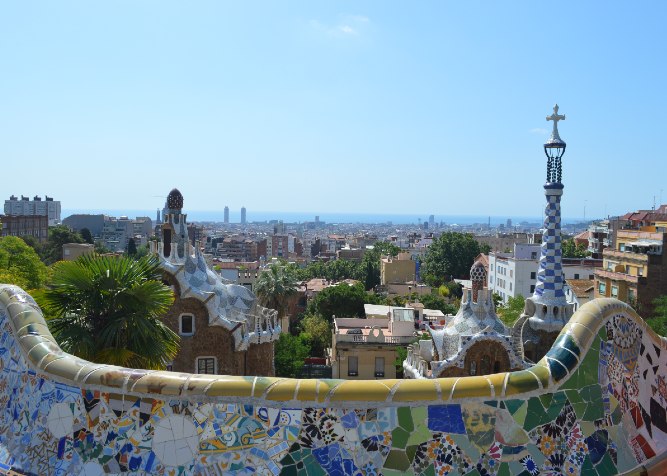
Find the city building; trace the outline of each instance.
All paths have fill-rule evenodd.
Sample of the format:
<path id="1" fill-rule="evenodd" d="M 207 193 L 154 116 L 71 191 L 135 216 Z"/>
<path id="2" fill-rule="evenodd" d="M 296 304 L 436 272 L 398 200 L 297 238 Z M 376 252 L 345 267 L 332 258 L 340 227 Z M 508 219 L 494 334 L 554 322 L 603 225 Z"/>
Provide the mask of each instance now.
<path id="1" fill-rule="evenodd" d="M 593 279 L 566 279 L 565 293 L 567 301 L 573 305 L 573 311 L 577 311 L 581 306 L 594 298 L 595 280 Z"/>
<path id="2" fill-rule="evenodd" d="M 90 231 L 92 236 L 99 239 L 101 238 L 105 223 L 105 220 L 110 219 L 106 215 L 100 214 L 74 214 L 63 219 L 62 223 L 75 232 L 79 232 L 86 227 Z"/>
<path id="3" fill-rule="evenodd" d="M 645 316 L 651 317 L 654 309 L 653 300 L 659 296 L 667 294 L 667 261 L 664 256 L 667 242 L 667 214 L 654 211 L 639 211 L 622 216 L 620 229 L 614 230 L 613 246 L 603 250 L 603 267 L 595 272 L 595 297 L 613 297 L 628 303 Z"/>
<path id="4" fill-rule="evenodd" d="M 243 207 L 241 209 L 241 219 L 240 223 L 242 224 L 246 224 L 246 209 L 247 208 Z"/>
<path id="5" fill-rule="evenodd" d="M 414 282 L 416 279 L 416 262 L 411 259 L 411 255 L 408 253 L 399 253 L 396 258 L 388 257 L 382 258 L 380 264 L 380 283 L 383 287 L 389 284 L 397 284 L 410 282 Z"/>
<path id="6" fill-rule="evenodd" d="M 414 318 L 413 309 L 386 306 L 389 310 L 389 316 L 385 315 L 380 318 L 334 318 L 334 330 L 331 355 L 332 373 L 333 378 L 368 380 L 396 378 L 396 370 L 397 346 L 405 347 L 414 340 L 415 336 Z"/>
<path id="7" fill-rule="evenodd" d="M 32 201 L 27 197 L 22 195 L 20 199 L 13 195 L 7 200 L 5 200 L 4 207 L 4 211 L 5 215 L 16 216 L 47 216 L 48 220 L 48 226 L 53 226 L 60 223 L 61 219 L 61 205 L 60 201 L 54 201 L 52 197 L 46 196 L 43 201 L 41 197 L 35 196 Z"/>
<path id="8" fill-rule="evenodd" d="M 77 259 L 81 256 L 94 253 L 94 245 L 86 243 L 67 243 L 62 245 L 62 249 L 63 247 L 62 256 L 63 260 L 68 261 L 73 261 Z"/>
<path id="9" fill-rule="evenodd" d="M 519 295 L 526 297 L 531 295 L 535 292 L 541 245 L 531 244 L 515 244 L 513 253 L 490 252 L 489 256 L 488 273 L 488 286 L 490 290 L 501 296 L 503 302 L 507 302 L 510 297 L 515 297 Z M 596 269 L 602 266 L 602 261 L 585 258 L 561 258 L 563 279 L 592 279 Z"/>
<path id="10" fill-rule="evenodd" d="M 224 208 L 224 222 L 225 224 L 229 224 L 229 208 L 230 207 L 226 206 Z"/>
<path id="11" fill-rule="evenodd" d="M 587 249 L 591 254 L 591 258 L 598 259 L 603 259 L 603 251 L 610 245 L 609 238 L 609 221 L 606 220 L 599 223 L 590 225 L 588 229 L 588 240 Z"/>
<path id="12" fill-rule="evenodd" d="M 34 237 L 38 242 L 43 243 L 47 241 L 48 235 L 49 220 L 47 215 L 0 215 L 0 221 L 2 224 L 2 229 L 1 236 Z"/>
<path id="13" fill-rule="evenodd" d="M 192 246 L 187 234 L 187 215 L 182 212 L 184 196 L 176 189 L 172 189 L 167 199 L 167 211 L 163 216 L 162 234 L 160 243 L 151 241 L 151 249 L 159 258 L 165 281 L 174 290 L 175 300 L 164 318 L 166 324 L 181 336 L 181 347 L 170 367 L 172 371 L 210 374 L 274 376 L 273 347 L 281 332 L 276 311 L 264 308 L 258 304 L 255 295 L 246 287 L 234 284 L 225 284 L 219 275 L 209 268 L 199 248 Z"/>

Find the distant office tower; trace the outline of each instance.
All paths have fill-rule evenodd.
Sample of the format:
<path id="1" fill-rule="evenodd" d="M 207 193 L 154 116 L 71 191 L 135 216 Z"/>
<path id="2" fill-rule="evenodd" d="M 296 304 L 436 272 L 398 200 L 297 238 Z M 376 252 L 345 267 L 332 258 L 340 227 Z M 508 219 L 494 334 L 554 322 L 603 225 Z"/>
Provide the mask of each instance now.
<path id="1" fill-rule="evenodd" d="M 246 224 L 246 209 L 247 208 L 243 207 L 241 209 L 241 224 Z"/>
<path id="2" fill-rule="evenodd" d="M 157 224 L 161 224 L 162 223 L 161 218 L 161 213 L 159 208 L 157 209 L 156 222 Z"/>
<path id="3" fill-rule="evenodd" d="M 229 208 L 230 207 L 226 206 L 224 208 L 224 223 L 227 224 L 229 223 Z"/>
<path id="4" fill-rule="evenodd" d="M 48 216 L 48 226 L 52 226 L 60 223 L 61 217 L 61 205 L 60 201 L 54 201 L 52 197 L 45 196 L 45 200 L 36 195 L 32 201 L 29 197 L 21 196 L 20 201 L 16 196 L 12 195 L 9 200 L 5 200 L 4 207 L 5 215 L 16 216 Z"/>
<path id="5" fill-rule="evenodd" d="M 434 228 L 435 223 L 435 219 L 434 215 L 430 215 L 429 218 L 429 228 Z"/>
<path id="6" fill-rule="evenodd" d="M 506 227 L 509 228 L 513 227 L 512 226 L 512 222 L 511 218 L 508 218 L 506 223 Z"/>
<path id="7" fill-rule="evenodd" d="M 319 220 L 319 216 L 315 216 L 315 223 L 318 224 L 319 224 L 320 218 Z"/>

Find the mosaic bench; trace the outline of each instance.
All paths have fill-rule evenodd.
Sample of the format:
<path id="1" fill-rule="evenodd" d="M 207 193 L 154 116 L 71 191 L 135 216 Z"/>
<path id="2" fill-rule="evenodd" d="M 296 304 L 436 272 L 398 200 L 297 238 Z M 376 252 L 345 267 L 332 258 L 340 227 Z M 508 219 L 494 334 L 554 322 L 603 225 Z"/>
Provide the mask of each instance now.
<path id="1" fill-rule="evenodd" d="M 66 475 L 142 474 L 179 475 L 261 474 L 266 475 L 401 475 L 405 474 L 490 476 L 556 474 L 580 475 L 665 474 L 663 454 L 667 448 L 667 346 L 630 307 L 614 299 L 599 299 L 584 305 L 571 319 L 546 357 L 528 370 L 484 376 L 427 380 L 342 381 L 200 375 L 122 368 L 88 362 L 63 352 L 50 334 L 38 306 L 28 294 L 14 286 L 0 285 L 0 474 Z"/>

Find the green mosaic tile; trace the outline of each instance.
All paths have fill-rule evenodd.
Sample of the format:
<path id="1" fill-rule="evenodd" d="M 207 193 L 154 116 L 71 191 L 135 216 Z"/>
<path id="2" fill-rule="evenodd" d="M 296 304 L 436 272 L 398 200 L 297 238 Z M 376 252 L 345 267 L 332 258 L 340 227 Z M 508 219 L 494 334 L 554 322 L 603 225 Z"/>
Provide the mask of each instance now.
<path id="1" fill-rule="evenodd" d="M 547 458 L 544 455 L 536 445 L 531 444 L 526 447 L 531 457 L 538 467 L 542 467 Z"/>
<path id="2" fill-rule="evenodd" d="M 281 472 L 280 471 L 280 476 L 296 476 L 299 474 L 295 465 L 286 465 L 288 466 L 283 466 Z"/>
<path id="3" fill-rule="evenodd" d="M 509 465 L 507 462 L 502 462 L 499 467 L 497 474 L 497 476 L 511 476 Z"/>
<path id="4" fill-rule="evenodd" d="M 576 390 L 567 390 L 563 393 L 565 393 L 566 397 L 570 403 L 578 403 L 583 402 L 583 400 L 580 396 L 578 391 Z"/>
<path id="5" fill-rule="evenodd" d="M 494 400 L 490 401 L 484 401 L 484 404 L 493 407 L 498 407 L 498 401 Z"/>
<path id="6" fill-rule="evenodd" d="M 579 392 L 582 399 L 586 402 L 597 403 L 602 405 L 602 394 L 600 386 L 597 384 L 593 384 L 595 385 L 590 385 L 583 388 Z"/>
<path id="7" fill-rule="evenodd" d="M 396 427 L 392 432 L 392 446 L 396 448 L 405 448 L 406 445 L 410 436 L 410 433 L 401 427 Z"/>
<path id="8" fill-rule="evenodd" d="M 539 385 L 537 379 L 534 374 L 525 370 L 510 373 L 508 379 L 506 386 L 506 395 L 511 395 L 539 390 Z"/>
<path id="9" fill-rule="evenodd" d="M 584 415 L 585 415 L 588 405 L 587 403 L 583 402 L 580 403 L 572 404 L 572 406 L 578 419 L 582 420 Z"/>
<path id="10" fill-rule="evenodd" d="M 548 366 L 549 366 L 549 370 L 555 382 L 558 382 L 564 379 L 568 374 L 568 366 L 560 362 L 560 355 L 559 358 L 558 360 L 551 358 L 547 360 Z"/>
<path id="11" fill-rule="evenodd" d="M 598 334 L 598 338 L 604 342 L 608 341 L 607 340 L 607 333 L 606 328 L 607 327 L 603 326 L 599 329 Z"/>
<path id="12" fill-rule="evenodd" d="M 602 402 L 597 403 L 593 402 L 587 405 L 588 406 L 582 418 L 581 419 L 585 421 L 593 421 L 601 419 L 604 417 L 604 410 Z"/>
<path id="13" fill-rule="evenodd" d="M 433 464 L 430 464 L 423 473 L 424 476 L 435 476 L 435 469 Z"/>
<path id="14" fill-rule="evenodd" d="M 518 461 L 510 461 L 509 463 L 510 473 L 513 475 L 519 475 L 523 472 L 525 472 L 525 470 L 522 464 Z"/>
<path id="15" fill-rule="evenodd" d="M 521 402 L 523 403 L 519 408 L 513 415 L 514 420 L 521 426 L 523 427 L 525 420 L 527 412 L 527 403 L 525 402 Z"/>
<path id="16" fill-rule="evenodd" d="M 620 424 L 623 414 L 620 406 L 617 406 L 612 413 L 611 418 L 612 418 L 612 422 L 615 426 L 616 425 Z"/>
<path id="17" fill-rule="evenodd" d="M 533 397 L 528 400 L 527 411 L 523 427 L 527 432 L 538 426 L 545 423 L 550 420 L 543 407 L 539 399 L 540 398 Z"/>
<path id="18" fill-rule="evenodd" d="M 464 474 L 467 476 L 481 476 L 481 475 L 477 469 L 473 469 L 473 470 L 467 473 Z"/>
<path id="19" fill-rule="evenodd" d="M 606 475 L 617 474 L 617 470 L 616 466 L 613 462 L 609 453 L 607 452 L 599 463 L 595 467 L 599 475 Z"/>
<path id="20" fill-rule="evenodd" d="M 404 471 L 400 471 L 389 469 L 388 470 L 385 466 L 380 473 L 377 474 L 381 474 L 385 476 L 404 476 L 406 473 Z"/>
<path id="21" fill-rule="evenodd" d="M 597 429 L 594 423 L 592 422 L 583 421 L 579 421 L 580 426 L 584 437 L 587 437 L 593 434 Z"/>
<path id="22" fill-rule="evenodd" d="M 414 462 L 414 457 L 416 453 L 418 446 L 419 445 L 410 445 L 406 447 L 406 454 L 410 463 Z"/>
<path id="23" fill-rule="evenodd" d="M 544 408 L 549 408 L 550 405 L 553 398 L 553 394 L 549 393 L 549 394 L 540 395 L 538 396 Z"/>
<path id="24" fill-rule="evenodd" d="M 452 439 L 465 455 L 469 457 L 473 461 L 477 461 L 481 456 L 480 450 L 475 446 L 471 442 L 467 435 L 462 435 L 458 434 L 456 435 L 452 434 L 450 436 Z"/>
<path id="25" fill-rule="evenodd" d="M 418 445 L 432 438 L 432 433 L 428 429 L 425 424 L 418 424 L 415 430 L 411 432 L 406 444 L 407 445 Z"/>
<path id="26" fill-rule="evenodd" d="M 547 410 L 547 414 L 550 422 L 551 421 L 555 420 L 560 413 L 562 409 L 567 402 L 567 399 L 564 392 L 559 392 L 552 395 L 552 401 Z"/>
<path id="27" fill-rule="evenodd" d="M 306 469 L 308 476 L 326 476 L 326 470 L 322 469 L 319 463 L 312 455 L 308 455 L 304 460 L 304 465 Z"/>
<path id="28" fill-rule="evenodd" d="M 296 463 L 290 454 L 288 454 L 280 460 L 280 462 L 283 466 L 292 465 Z"/>
<path id="29" fill-rule="evenodd" d="M 393 469 L 401 471 L 405 471 L 409 469 L 410 463 L 406 454 L 404 450 L 392 449 L 389 453 L 385 462 L 385 468 L 389 469 Z"/>
<path id="30" fill-rule="evenodd" d="M 414 428 L 412 414 L 409 407 L 400 407 L 397 411 L 398 420 L 399 426 L 408 432 L 412 432 Z"/>
<path id="31" fill-rule="evenodd" d="M 572 352 L 578 356 L 582 355 L 579 347 L 573 339 L 570 334 L 563 334 L 558 337 L 553 346 L 561 347 L 565 348 Z"/>
<path id="32" fill-rule="evenodd" d="M 505 400 L 504 403 L 505 406 L 510 413 L 510 414 L 514 414 L 525 402 L 525 400 L 522 400 L 515 399 L 511 400 Z"/>

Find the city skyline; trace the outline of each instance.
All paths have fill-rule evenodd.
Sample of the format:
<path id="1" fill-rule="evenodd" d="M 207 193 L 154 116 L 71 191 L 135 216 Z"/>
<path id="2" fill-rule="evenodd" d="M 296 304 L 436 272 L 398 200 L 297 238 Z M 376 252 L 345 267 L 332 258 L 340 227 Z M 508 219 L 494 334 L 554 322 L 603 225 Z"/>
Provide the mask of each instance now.
<path id="1" fill-rule="evenodd" d="M 556 22 L 545 20 L 555 14 L 553 5 L 522 2 L 510 6 L 485 3 L 482 15 L 478 4 L 426 4 L 408 9 L 376 2 L 323 4 L 251 5 L 205 2 L 186 7 L 175 2 L 119 2 L 111 6 L 72 2 L 53 4 L 42 2 L 38 6 L 13 3 L 0 6 L 4 36 L 0 48 L 8 74 L 1 77 L 0 154 L 8 162 L 29 166 L 30 183 L 0 186 L 3 195 L 48 193 L 69 208 L 158 208 L 165 191 L 176 185 L 184 194 L 189 210 L 273 208 L 322 214 L 338 212 L 412 214 L 415 208 L 438 215 L 540 216 L 533 205 L 541 201 L 544 160 L 542 148 L 551 127 L 544 119 L 556 101 L 568 115 L 560 133 L 569 146 L 563 160 L 564 216 L 605 217 L 665 202 L 662 152 L 658 140 L 667 103 L 661 83 L 666 67 L 654 54 L 664 42 L 662 23 L 667 8 L 661 3 L 600 9 L 596 4 L 559 3 Z M 623 188 L 628 171 L 639 172 L 638 187 Z"/>

